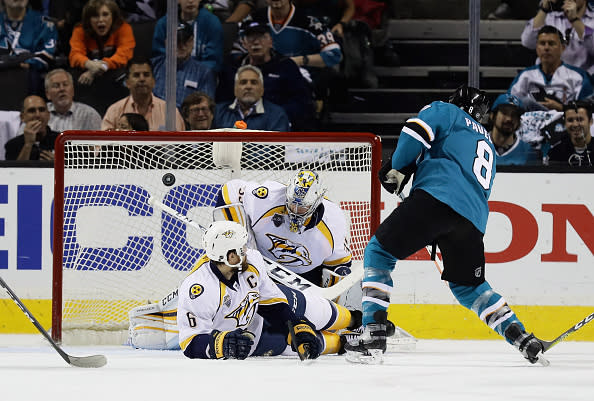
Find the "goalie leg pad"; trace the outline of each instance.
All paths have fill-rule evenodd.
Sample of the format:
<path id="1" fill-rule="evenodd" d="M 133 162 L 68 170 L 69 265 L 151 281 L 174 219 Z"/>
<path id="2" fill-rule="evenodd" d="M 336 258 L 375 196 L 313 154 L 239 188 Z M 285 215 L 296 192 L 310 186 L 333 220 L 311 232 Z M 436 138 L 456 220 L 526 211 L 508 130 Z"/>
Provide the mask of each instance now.
<path id="1" fill-rule="evenodd" d="M 179 334 L 175 320 L 172 322 L 165 322 L 160 314 L 151 314 L 143 316 L 135 316 L 130 318 L 129 335 L 129 344 L 136 348 L 156 350 L 179 350 Z"/>
<path id="2" fill-rule="evenodd" d="M 323 338 L 324 348 L 322 354 L 333 354 L 337 353 L 340 354 L 344 349 L 344 345 L 341 340 L 341 336 L 335 333 L 330 332 L 326 331 L 321 332 Z"/>
<path id="3" fill-rule="evenodd" d="M 136 348 L 158 350 L 179 350 L 179 333 L 176 320 L 177 310 L 161 310 L 161 304 L 150 304 L 133 308 L 129 312 L 129 333 L 128 344 Z"/>

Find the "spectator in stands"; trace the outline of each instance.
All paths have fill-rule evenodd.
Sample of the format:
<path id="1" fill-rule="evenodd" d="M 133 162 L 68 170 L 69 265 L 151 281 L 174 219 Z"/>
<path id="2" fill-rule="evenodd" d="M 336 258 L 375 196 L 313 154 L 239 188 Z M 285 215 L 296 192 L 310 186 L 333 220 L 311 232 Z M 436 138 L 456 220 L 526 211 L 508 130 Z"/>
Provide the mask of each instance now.
<path id="1" fill-rule="evenodd" d="M 77 81 L 77 93 L 80 100 L 94 107 L 103 115 L 108 105 L 126 94 L 126 90 L 121 84 L 121 79 L 124 75 L 125 66 L 132 57 L 135 45 L 135 41 L 131 26 L 123 20 L 120 9 L 114 0 L 91 0 L 83 7 L 82 22 L 74 28 L 70 42 L 71 49 L 69 57 L 70 66 L 75 69 L 74 74 Z"/>
<path id="2" fill-rule="evenodd" d="M 289 131 L 290 127 L 289 119 L 282 108 L 262 98 L 264 91 L 263 77 L 261 70 L 257 67 L 250 65 L 244 65 L 238 69 L 235 78 L 235 100 L 231 102 L 226 102 L 217 104 L 214 122 L 214 128 L 233 128 L 236 121 L 242 120 L 247 124 L 247 128 L 253 130 L 285 131 Z"/>
<path id="3" fill-rule="evenodd" d="M 313 15 L 325 25 L 329 27 L 341 49 L 343 57 L 340 70 L 347 83 L 343 86 L 378 88 L 378 79 L 373 70 L 374 60 L 371 46 L 372 38 L 372 30 L 366 22 L 353 19 L 356 9 L 354 0 L 293 0 L 296 6 L 303 10 L 308 15 Z M 341 97 L 346 97 L 344 92 Z"/>
<path id="4" fill-rule="evenodd" d="M 126 84 L 130 92 L 130 95 L 112 104 L 107 110 L 103 119 L 101 129 L 104 130 L 115 129 L 117 121 L 122 114 L 127 113 L 136 113 L 140 114 L 148 121 L 150 130 L 160 130 L 165 129 L 166 113 L 166 102 L 154 96 L 152 92 L 155 82 L 150 63 L 148 60 L 139 59 L 133 60 L 128 65 Z M 176 110 L 176 130 L 180 131 L 184 129 L 184 123 L 179 111 Z"/>
<path id="5" fill-rule="evenodd" d="M 56 56 L 64 56 L 67 58 L 70 53 L 70 47 L 69 42 L 74 28 L 82 19 L 82 11 L 88 0 L 54 0 L 48 1 L 44 0 L 44 2 L 47 6 L 48 15 L 55 23 L 57 30 L 58 40 L 57 38 Z"/>
<path id="6" fill-rule="evenodd" d="M 132 0 L 118 0 L 118 2 L 127 22 L 132 23 L 140 23 L 150 21 L 155 21 L 165 15 L 167 6 L 167 0 L 152 0 L 148 1 L 146 0 L 142 1 Z"/>
<path id="7" fill-rule="evenodd" d="M 500 0 L 500 2 L 494 10 L 487 15 L 487 19 L 495 20 L 510 19 L 522 19 L 529 18 L 533 13 L 533 9 L 541 2 L 538 0 L 519 1 L 515 0 Z M 563 0 L 558 0 L 562 3 Z"/>
<path id="8" fill-rule="evenodd" d="M 314 67 L 322 68 L 336 66 L 340 62 L 342 55 L 340 47 L 334 39 L 332 32 L 314 17 L 309 16 L 293 5 L 290 0 L 268 0 L 269 7 L 255 10 L 253 20 L 271 24 L 271 32 L 275 48 L 279 53 L 291 57 L 300 66 L 309 68 Z"/>
<path id="9" fill-rule="evenodd" d="M 191 54 L 197 60 L 205 64 L 216 72 L 220 71 L 223 61 L 223 50 L 224 46 L 222 25 L 218 18 L 207 9 L 200 6 L 201 0 L 178 0 L 180 13 L 178 18 L 179 22 L 184 22 L 191 25 L 194 33 L 194 43 Z M 165 55 L 165 44 L 167 17 L 165 16 L 158 20 L 154 32 L 152 50 L 153 48 L 153 56 Z"/>
<path id="10" fill-rule="evenodd" d="M 561 56 L 562 61 L 570 65 L 586 70 L 590 74 L 594 73 L 594 12 L 588 6 L 586 0 L 543 0 L 540 4 L 537 14 L 527 23 L 521 37 L 523 46 L 534 50 L 537 46 L 537 36 L 540 29 L 546 25 L 553 26 L 564 34 L 565 48 Z"/>
<path id="11" fill-rule="evenodd" d="M 4 111 L 0 110 L 0 160 L 5 160 L 5 151 L 4 147 L 5 143 L 16 136 L 19 131 L 19 127 L 21 126 L 21 116 L 19 111 Z"/>
<path id="12" fill-rule="evenodd" d="M 330 28 L 331 32 L 337 37 L 342 38 L 344 35 L 344 27 L 353 17 L 355 13 L 355 0 L 293 0 L 296 6 L 304 10 L 306 14 L 314 16 L 323 23 Z"/>
<path id="13" fill-rule="evenodd" d="M 50 113 L 49 127 L 53 130 L 59 132 L 70 130 L 99 130 L 101 126 L 101 117 L 97 111 L 91 107 L 83 103 L 73 101 L 74 95 L 74 85 L 72 75 L 64 69 L 54 69 L 47 73 L 45 80 L 45 88 L 46 98 L 50 101 L 47 105 Z"/>
<path id="14" fill-rule="evenodd" d="M 526 110 L 562 110 L 564 105 L 571 101 L 583 99 L 593 94 L 589 76 L 585 71 L 576 67 L 563 63 L 560 57 L 565 47 L 563 36 L 557 28 L 546 25 L 539 30 L 536 51 L 541 63 L 537 65 L 526 68 L 517 75 L 507 93 L 517 96 L 522 102 Z"/>
<path id="15" fill-rule="evenodd" d="M 236 72 L 240 66 L 249 64 L 257 66 L 262 72 L 264 79 L 264 99 L 282 107 L 288 115 L 293 131 L 305 131 L 312 130 L 315 126 L 313 95 L 311 86 L 301 74 L 299 68 L 291 58 L 278 54 L 273 48 L 273 43 L 268 24 L 257 21 L 249 20 L 242 24 L 240 31 L 242 46 L 249 52 L 238 61 L 226 63 L 220 75 L 219 85 L 217 91 L 217 102 L 233 100 Z"/>
<path id="16" fill-rule="evenodd" d="M 192 50 L 194 45 L 194 36 L 191 24 L 183 23 L 179 23 L 177 30 L 177 52 L 176 93 L 176 104 L 179 109 L 185 97 L 195 91 L 201 91 L 207 93 L 211 98 L 215 96 L 217 78 L 215 72 L 204 63 L 197 60 L 191 57 Z M 161 99 L 165 99 L 166 75 L 166 55 L 160 55 L 152 60 L 155 77 L 155 86 L 153 93 Z"/>
<path id="17" fill-rule="evenodd" d="M 582 167 L 591 167 L 594 156 L 594 145 L 591 137 L 592 115 L 591 105 L 587 102 L 578 101 L 572 102 L 564 106 L 564 117 L 565 131 L 559 135 L 555 136 L 550 139 L 551 147 L 545 159 L 549 165 L 554 165 Z"/>
<path id="18" fill-rule="evenodd" d="M 202 4 L 220 19 L 221 23 L 238 23 L 244 20 L 254 9 L 266 6 L 266 0 L 202 0 Z"/>
<path id="19" fill-rule="evenodd" d="M 215 101 L 207 94 L 202 92 L 197 91 L 197 92 L 192 93 L 185 98 L 181 106 L 181 112 L 186 124 L 186 129 L 191 130 L 207 130 L 211 129 L 215 113 L 216 107 Z"/>
<path id="20" fill-rule="evenodd" d="M 332 67 L 338 66 L 343 56 L 339 45 L 334 39 L 333 33 L 316 18 L 308 15 L 300 9 L 292 4 L 291 0 L 267 0 L 268 7 L 259 9 L 253 12 L 253 20 L 270 25 L 274 49 L 281 54 L 292 58 L 297 65 L 307 70 L 314 84 L 314 88 L 317 99 L 324 100 L 328 97 L 330 89 L 334 82 L 336 74 Z"/>
<path id="21" fill-rule="evenodd" d="M 48 123 L 50 115 L 45 100 L 39 96 L 33 95 L 25 98 L 21 111 L 21 119 L 23 123 L 19 129 L 20 134 L 8 141 L 5 145 L 5 154 L 6 160 L 54 160 L 54 143 L 58 135 L 58 133 L 50 129 Z"/>
<path id="22" fill-rule="evenodd" d="M 28 94 L 43 95 L 43 80 L 42 76 L 48 69 L 49 65 L 53 62 L 56 48 L 57 32 L 55 24 L 36 11 L 28 9 L 28 0 L 4 0 L 5 6 L 5 11 L 0 13 L 0 54 L 4 55 L 2 65 L 2 75 L 10 80 L 22 78 L 22 86 L 26 89 Z M 27 71 L 27 74 L 11 74 L 14 70 Z M 7 87 L 3 84 L 3 88 Z"/>
<path id="23" fill-rule="evenodd" d="M 501 94 L 493 103 L 489 117 L 492 127 L 490 134 L 493 143 L 497 154 L 497 165 L 518 165 L 535 164 L 540 161 L 537 152 L 527 143 L 521 140 L 516 131 L 520 128 L 521 116 L 523 112 L 521 101 L 515 96 L 507 94 Z"/>
<path id="24" fill-rule="evenodd" d="M 149 126 L 147 121 L 141 114 L 135 113 L 124 113 L 119 118 L 116 126 L 116 130 L 121 131 L 149 131 Z"/>

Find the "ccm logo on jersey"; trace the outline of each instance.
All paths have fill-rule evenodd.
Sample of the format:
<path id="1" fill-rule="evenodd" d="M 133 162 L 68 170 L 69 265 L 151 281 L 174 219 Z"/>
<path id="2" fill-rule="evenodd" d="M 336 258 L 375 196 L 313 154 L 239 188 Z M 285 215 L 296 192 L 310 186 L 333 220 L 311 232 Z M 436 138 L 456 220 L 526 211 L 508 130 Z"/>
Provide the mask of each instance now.
<path id="1" fill-rule="evenodd" d="M 190 287 L 189 291 L 189 295 L 190 299 L 194 299 L 201 295 L 203 292 L 203 286 L 199 284 L 194 284 Z"/>
<path id="2" fill-rule="evenodd" d="M 268 190 L 266 187 L 262 186 L 253 190 L 252 193 L 255 197 L 262 199 L 266 198 L 268 194 Z"/>

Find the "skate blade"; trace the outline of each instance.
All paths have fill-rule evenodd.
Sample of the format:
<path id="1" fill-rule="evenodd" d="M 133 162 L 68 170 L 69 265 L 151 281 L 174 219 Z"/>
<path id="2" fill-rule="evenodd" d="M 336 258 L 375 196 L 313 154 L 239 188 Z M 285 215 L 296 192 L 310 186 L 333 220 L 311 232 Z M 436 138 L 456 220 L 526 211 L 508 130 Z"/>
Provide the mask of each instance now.
<path id="1" fill-rule="evenodd" d="M 549 366 L 550 364 L 549 360 L 543 357 L 542 354 L 538 356 L 538 358 L 537 362 L 541 364 L 543 366 Z"/>
<path id="2" fill-rule="evenodd" d="M 371 350 L 367 350 L 368 354 L 364 354 L 359 352 L 351 351 L 346 350 L 345 358 L 348 362 L 362 364 L 366 364 L 375 365 L 383 363 L 383 354 L 381 350 L 377 349 L 373 349 Z"/>

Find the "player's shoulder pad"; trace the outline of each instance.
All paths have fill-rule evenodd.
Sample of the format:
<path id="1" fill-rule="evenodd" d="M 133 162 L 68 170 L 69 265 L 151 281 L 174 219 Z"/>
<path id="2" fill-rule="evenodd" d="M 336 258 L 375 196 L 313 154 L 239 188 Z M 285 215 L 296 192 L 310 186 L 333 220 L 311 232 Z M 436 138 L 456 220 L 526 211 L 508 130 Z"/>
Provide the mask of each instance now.
<path id="1" fill-rule="evenodd" d="M 251 190 L 251 192 L 254 197 L 261 199 L 266 199 L 268 196 L 269 192 L 268 187 L 264 186 L 265 185 L 261 185 Z"/>
<path id="2" fill-rule="evenodd" d="M 347 218 L 346 214 L 347 212 L 342 209 L 335 203 L 326 199 L 323 200 L 324 208 L 324 215 L 322 220 L 331 231 L 335 237 L 340 236 L 345 236 L 347 227 Z"/>
<path id="3" fill-rule="evenodd" d="M 266 275 L 267 273 L 266 263 L 265 263 L 261 254 L 258 250 L 249 248 L 251 249 L 247 249 L 247 260 L 249 264 L 255 267 L 258 271 L 260 275 Z"/>
<path id="4" fill-rule="evenodd" d="M 276 181 L 266 181 L 259 186 L 252 189 L 252 194 L 256 197 L 262 199 L 276 199 L 280 196 L 285 196 L 286 186 Z M 258 193 L 253 193 L 256 191 Z"/>
<path id="5" fill-rule="evenodd" d="M 461 110 L 455 105 L 447 102 L 441 101 L 435 101 L 425 106 L 419 111 L 417 118 L 422 120 L 431 125 L 434 124 L 447 124 L 446 120 L 447 121 L 451 120 L 451 116 L 457 112 L 457 110 Z"/>
<path id="6" fill-rule="evenodd" d="M 227 181 L 224 185 L 224 187 L 226 187 L 230 190 L 234 190 L 248 186 L 251 182 L 239 179 L 234 179 Z"/>

